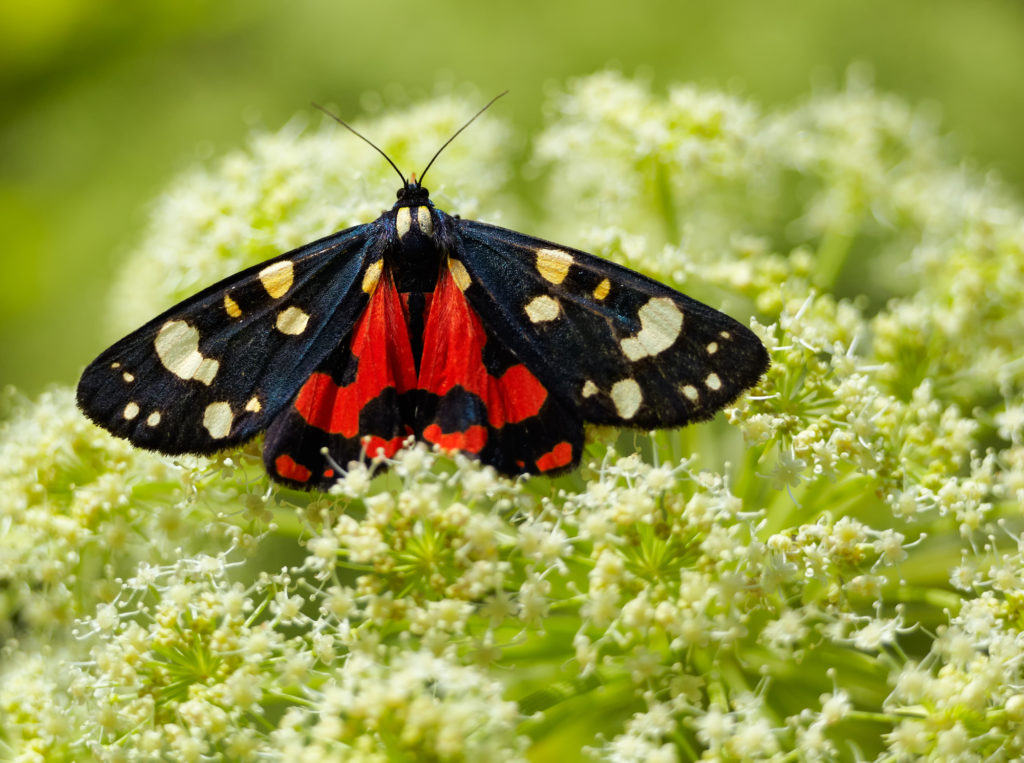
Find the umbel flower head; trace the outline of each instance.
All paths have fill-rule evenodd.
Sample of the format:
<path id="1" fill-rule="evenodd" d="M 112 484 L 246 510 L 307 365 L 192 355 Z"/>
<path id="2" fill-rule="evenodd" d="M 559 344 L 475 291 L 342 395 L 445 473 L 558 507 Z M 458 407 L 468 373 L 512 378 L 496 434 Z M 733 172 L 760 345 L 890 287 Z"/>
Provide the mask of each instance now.
<path id="1" fill-rule="evenodd" d="M 578 80 L 551 97 L 544 131 L 529 138 L 543 204 L 518 204 L 508 127 L 491 111 L 453 145 L 434 175 L 433 199 L 452 212 L 522 228 L 623 262 L 737 316 L 746 316 L 772 353 L 773 365 L 761 385 L 714 423 L 649 435 L 593 431 L 582 470 L 558 479 L 505 480 L 472 462 L 413 446 L 381 468 L 354 467 L 329 494 L 300 494 L 270 485 L 258 465 L 259 442 L 215 460 L 167 459 L 130 448 L 84 423 L 63 388 L 30 402 L 12 397 L 0 437 L 0 539 L 4 640 L 0 680 L 0 750 L 13 760 L 523 760 L 544 755 L 621 761 L 748 760 L 1014 760 L 1024 756 L 1023 600 L 1024 370 L 1017 347 L 1024 330 L 1024 206 L 1007 191 L 947 154 L 937 124 L 896 98 L 879 95 L 856 70 L 845 88 L 771 113 L 733 96 L 676 85 L 665 92 L 609 72 Z M 126 330 L 219 276 L 340 227 L 372 219 L 392 196 L 392 170 L 352 137 L 329 126 L 258 135 L 247 149 L 185 175 L 168 191 L 112 299 L 115 324 Z M 442 143 L 475 108 L 471 100 L 445 95 L 358 125 L 403 166 Z"/>

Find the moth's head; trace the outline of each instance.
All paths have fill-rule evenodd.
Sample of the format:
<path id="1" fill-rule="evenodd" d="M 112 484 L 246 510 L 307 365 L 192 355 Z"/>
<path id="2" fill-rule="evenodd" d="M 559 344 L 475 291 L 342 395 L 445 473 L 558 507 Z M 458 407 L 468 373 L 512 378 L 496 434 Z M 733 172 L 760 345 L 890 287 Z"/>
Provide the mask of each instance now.
<path id="1" fill-rule="evenodd" d="M 410 179 L 405 181 L 403 187 L 397 191 L 397 198 L 396 207 L 405 206 L 417 206 L 429 204 L 429 191 L 419 183 L 414 172 Z"/>

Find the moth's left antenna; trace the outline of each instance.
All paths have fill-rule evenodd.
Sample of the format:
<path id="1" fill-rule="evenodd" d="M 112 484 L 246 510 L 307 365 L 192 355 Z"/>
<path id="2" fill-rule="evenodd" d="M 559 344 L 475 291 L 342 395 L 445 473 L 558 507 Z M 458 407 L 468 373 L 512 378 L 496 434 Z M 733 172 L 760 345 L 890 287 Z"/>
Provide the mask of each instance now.
<path id="1" fill-rule="evenodd" d="M 314 102 L 313 106 L 346 128 L 373 148 L 382 155 L 395 170 L 401 179 L 404 186 L 407 182 L 403 174 L 391 159 L 385 152 L 343 120 L 329 111 L 325 108 Z"/>

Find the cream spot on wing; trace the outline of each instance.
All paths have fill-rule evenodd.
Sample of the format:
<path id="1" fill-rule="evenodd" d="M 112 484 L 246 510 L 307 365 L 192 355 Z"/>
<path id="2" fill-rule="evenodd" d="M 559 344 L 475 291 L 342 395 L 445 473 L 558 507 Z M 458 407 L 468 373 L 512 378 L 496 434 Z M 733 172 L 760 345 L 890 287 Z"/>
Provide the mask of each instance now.
<path id="1" fill-rule="evenodd" d="M 292 306 L 278 313 L 276 321 L 276 329 L 282 333 L 292 335 L 301 335 L 305 330 L 309 319 L 309 315 L 297 307 Z"/>
<path id="2" fill-rule="evenodd" d="M 223 300 L 225 312 L 232 318 L 237 318 L 242 315 L 242 311 L 236 301 L 231 298 L 228 294 L 225 294 Z"/>
<path id="3" fill-rule="evenodd" d="M 705 384 L 709 389 L 714 390 L 718 390 L 722 387 L 721 381 L 717 374 L 711 373 L 705 378 Z"/>
<path id="4" fill-rule="evenodd" d="M 680 388 L 684 396 L 692 402 L 696 403 L 699 399 L 699 391 L 692 385 L 686 385 Z"/>
<path id="5" fill-rule="evenodd" d="M 199 331 L 184 321 L 173 320 L 165 323 L 158 332 L 154 341 L 155 350 L 163 366 L 173 374 L 185 380 L 196 379 L 207 385 L 211 383 L 219 368 L 219 361 L 210 358 L 206 358 L 198 351 Z"/>
<path id="6" fill-rule="evenodd" d="M 397 210 L 395 221 L 397 233 L 399 238 L 403 238 L 409 231 L 411 227 L 411 214 L 408 207 L 402 207 Z"/>
<path id="7" fill-rule="evenodd" d="M 146 422 L 149 426 L 153 427 L 157 426 L 160 422 L 162 417 L 160 411 L 155 411 L 147 417 Z"/>
<path id="8" fill-rule="evenodd" d="M 122 377 L 124 381 L 129 383 L 134 381 L 135 378 L 134 375 L 126 371 L 122 373 Z"/>
<path id="9" fill-rule="evenodd" d="M 641 405 L 643 397 L 639 384 L 633 378 L 628 378 L 616 382 L 610 391 L 610 395 L 618 413 L 623 419 L 629 419 L 633 417 Z"/>
<path id="10" fill-rule="evenodd" d="M 432 220 L 429 208 L 425 206 L 421 206 L 417 208 L 417 221 L 420 231 L 427 236 L 431 236 L 433 232 L 433 227 Z"/>
<path id="11" fill-rule="evenodd" d="M 582 397 L 588 398 L 599 393 L 599 389 L 596 384 L 591 380 L 587 380 L 584 385 L 582 391 Z"/>
<path id="12" fill-rule="evenodd" d="M 721 331 L 720 333 L 720 337 L 727 340 L 731 338 L 731 336 L 730 332 L 726 331 Z"/>
<path id="13" fill-rule="evenodd" d="M 372 293 L 379 281 L 382 272 L 383 262 L 382 258 L 375 261 L 368 266 L 362 281 L 362 290 L 368 294 Z"/>
<path id="14" fill-rule="evenodd" d="M 683 322 L 683 314 L 671 299 L 664 297 L 656 297 L 651 299 L 639 309 L 638 314 L 642 327 L 636 336 L 623 339 L 620 343 L 623 352 L 630 360 L 635 361 L 647 356 L 654 356 L 669 348 L 680 335 Z"/>
<path id="15" fill-rule="evenodd" d="M 256 413 L 260 412 L 262 408 L 261 404 L 257 396 L 253 396 L 245 405 L 245 410 L 249 412 Z"/>
<path id="16" fill-rule="evenodd" d="M 718 344 L 715 342 L 710 342 L 706 347 L 708 354 L 712 355 L 716 353 L 718 349 Z"/>
<path id="17" fill-rule="evenodd" d="M 546 295 L 541 295 L 536 297 L 527 304 L 524 309 L 531 322 L 536 323 L 544 322 L 553 320 L 557 318 L 559 314 L 560 308 L 558 301 L 551 297 Z"/>
<path id="18" fill-rule="evenodd" d="M 536 253 L 536 269 L 543 278 L 553 284 L 561 284 L 567 276 L 570 267 L 574 261 L 572 255 L 564 251 L 553 249 L 539 249 Z"/>
<path id="19" fill-rule="evenodd" d="M 219 361 L 211 358 L 204 358 L 199 365 L 195 373 L 194 378 L 209 386 L 215 377 L 219 368 Z"/>
<path id="20" fill-rule="evenodd" d="M 294 270 L 293 263 L 287 259 L 268 266 L 260 271 L 258 276 L 268 294 L 275 299 L 282 297 L 292 287 L 294 276 Z"/>
<path id="21" fill-rule="evenodd" d="M 222 439 L 228 435 L 233 421 L 233 415 L 229 402 L 215 402 L 208 405 L 204 410 L 203 425 L 213 439 Z"/>
<path id="22" fill-rule="evenodd" d="M 110 367 L 115 370 L 121 367 L 121 363 L 119 362 L 113 362 Z"/>
<path id="23" fill-rule="evenodd" d="M 605 278 L 597 285 L 593 291 L 594 298 L 598 300 L 602 300 L 610 293 L 610 283 L 609 279 Z"/>
<path id="24" fill-rule="evenodd" d="M 139 406 L 134 402 L 129 402 L 125 407 L 123 411 L 123 417 L 127 420 L 132 420 L 139 414 L 140 410 Z"/>
<path id="25" fill-rule="evenodd" d="M 448 263 L 449 270 L 456 284 L 461 291 L 465 291 L 471 284 L 471 278 L 463 263 L 460 260 L 449 258 Z"/>

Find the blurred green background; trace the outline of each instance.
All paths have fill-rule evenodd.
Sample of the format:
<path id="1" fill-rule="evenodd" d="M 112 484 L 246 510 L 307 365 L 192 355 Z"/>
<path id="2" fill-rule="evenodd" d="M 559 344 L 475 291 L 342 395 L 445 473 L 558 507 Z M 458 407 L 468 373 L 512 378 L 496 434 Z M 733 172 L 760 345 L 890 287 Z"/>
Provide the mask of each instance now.
<path id="1" fill-rule="evenodd" d="M 430 95 L 439 85 L 474 86 L 483 100 L 511 87 L 498 112 L 528 135 L 540 125 L 545 92 L 554 84 L 609 66 L 648 76 L 658 83 L 692 81 L 752 98 L 765 106 L 791 102 L 818 87 L 841 85 L 848 65 L 860 61 L 873 67 L 877 86 L 916 103 L 936 103 L 959 152 L 1021 189 L 1024 185 L 1024 4 L 1016 0 L 790 0 L 687 0 L 463 2 L 452 0 L 367 2 L 150 0 L 139 4 L 107 0 L 0 0 L 0 210 L 3 287 L 0 291 L 0 381 L 33 393 L 50 382 L 73 383 L 80 368 L 111 341 L 103 319 L 107 280 L 138 236 L 150 203 L 172 175 L 193 163 L 243 145 L 253 128 L 277 129 L 298 114 L 315 124 L 309 101 L 331 102 L 348 119 L 380 104 L 397 104 Z M 424 158 L 437 147 L 423 146 Z"/>

